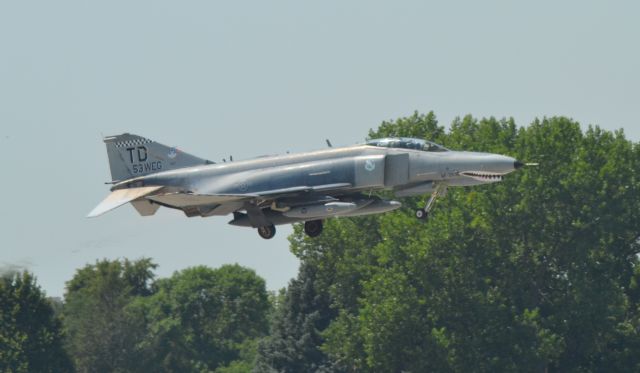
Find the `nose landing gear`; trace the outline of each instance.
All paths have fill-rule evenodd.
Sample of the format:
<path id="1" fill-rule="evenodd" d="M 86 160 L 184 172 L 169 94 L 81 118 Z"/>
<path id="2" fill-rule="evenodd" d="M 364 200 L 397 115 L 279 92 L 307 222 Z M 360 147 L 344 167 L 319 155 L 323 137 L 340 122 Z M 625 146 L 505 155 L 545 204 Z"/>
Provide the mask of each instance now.
<path id="1" fill-rule="evenodd" d="M 424 208 L 418 209 L 415 212 L 415 217 L 420 220 L 427 220 L 429 216 L 431 210 L 435 204 L 437 197 L 442 196 L 446 194 L 447 189 L 446 185 L 442 184 L 438 184 L 433 191 L 431 195 Z"/>

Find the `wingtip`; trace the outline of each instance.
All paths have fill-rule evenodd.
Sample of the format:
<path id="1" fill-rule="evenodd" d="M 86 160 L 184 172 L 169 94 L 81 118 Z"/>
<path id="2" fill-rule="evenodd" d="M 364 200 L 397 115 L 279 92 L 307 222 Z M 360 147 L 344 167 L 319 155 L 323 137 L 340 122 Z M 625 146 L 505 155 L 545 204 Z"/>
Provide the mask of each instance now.
<path id="1" fill-rule="evenodd" d="M 87 214 L 85 218 L 90 218 L 88 219 L 94 218 L 102 214 L 98 213 L 96 213 L 95 210 L 93 210 Z"/>

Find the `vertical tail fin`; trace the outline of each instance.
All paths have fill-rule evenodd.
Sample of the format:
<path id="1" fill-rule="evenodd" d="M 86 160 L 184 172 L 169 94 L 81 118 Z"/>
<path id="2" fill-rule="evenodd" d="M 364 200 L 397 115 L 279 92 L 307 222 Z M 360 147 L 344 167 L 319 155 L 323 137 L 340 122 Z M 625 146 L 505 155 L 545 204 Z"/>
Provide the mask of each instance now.
<path id="1" fill-rule="evenodd" d="M 104 141 L 106 145 L 112 179 L 113 181 L 118 182 L 132 178 L 169 170 L 199 165 L 210 164 L 214 162 L 194 156 L 179 150 L 174 147 L 170 147 L 136 135 L 126 133 L 121 135 L 106 137 Z"/>

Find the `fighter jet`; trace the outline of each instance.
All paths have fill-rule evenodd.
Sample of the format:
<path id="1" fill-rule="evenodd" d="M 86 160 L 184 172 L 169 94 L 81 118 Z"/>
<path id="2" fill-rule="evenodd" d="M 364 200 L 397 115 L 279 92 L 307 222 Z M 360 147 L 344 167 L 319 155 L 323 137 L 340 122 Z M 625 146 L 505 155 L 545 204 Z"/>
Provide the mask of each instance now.
<path id="1" fill-rule="evenodd" d="M 448 187 L 460 187 L 499 182 L 507 174 L 523 166 L 520 161 L 504 155 L 450 150 L 438 144 L 420 139 L 391 137 L 370 140 L 358 145 L 335 148 L 327 141 L 329 148 L 311 152 L 263 157 L 247 160 L 216 163 L 136 135 L 126 133 L 104 138 L 112 179 L 111 193 L 87 217 L 96 217 L 127 203 L 131 203 L 141 216 L 154 215 L 160 206 L 183 211 L 187 217 L 206 217 L 233 214 L 231 225 L 256 228 L 260 236 L 266 240 L 275 236 L 276 225 L 303 222 L 307 236 L 316 237 L 322 232 L 324 219 L 335 217 L 350 217 L 388 212 L 402 207 L 400 202 L 377 197 L 373 192 L 391 189 L 396 197 L 405 197 L 432 194 L 425 206 L 414 211 L 417 219 L 427 219 L 437 197 L 444 195 Z"/>

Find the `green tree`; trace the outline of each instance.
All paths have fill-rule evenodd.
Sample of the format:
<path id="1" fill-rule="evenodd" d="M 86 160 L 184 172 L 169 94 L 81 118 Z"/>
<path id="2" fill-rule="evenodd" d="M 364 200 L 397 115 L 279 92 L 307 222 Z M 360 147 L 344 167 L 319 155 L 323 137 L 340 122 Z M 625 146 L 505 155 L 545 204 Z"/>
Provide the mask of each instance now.
<path id="1" fill-rule="evenodd" d="M 79 269 L 71 280 L 67 282 L 63 312 L 65 328 L 68 335 L 68 349 L 79 372 L 114 372 L 139 371 L 144 367 L 145 359 L 141 358 L 139 344 L 144 338 L 146 331 L 145 321 L 142 316 L 132 311 L 130 305 L 137 298 L 152 294 L 151 283 L 154 277 L 153 271 L 156 267 L 149 258 L 134 261 L 124 260 L 109 261 L 105 259 Z"/>
<path id="2" fill-rule="evenodd" d="M 147 366 L 148 370 L 180 372 L 205 371 L 213 371 L 217 369 L 222 372 L 247 371 L 253 366 L 257 339 L 265 336 L 268 332 L 267 316 L 270 310 L 270 306 L 264 280 L 257 276 L 254 271 L 237 265 L 225 265 L 216 270 L 202 266 L 190 268 L 176 273 L 170 278 L 157 281 L 157 292 L 152 296 L 136 304 L 136 311 L 147 316 L 148 332 L 143 345 L 152 362 Z"/>
<path id="3" fill-rule="evenodd" d="M 334 315 L 330 308 L 329 298 L 325 294 L 317 292 L 315 283 L 317 268 L 303 262 L 300 268 L 298 278 L 291 281 L 285 294 L 284 299 L 277 309 L 269 337 L 263 340 L 259 346 L 257 363 L 254 371 L 259 372 L 325 372 L 334 371 L 331 361 L 320 348 L 324 340 L 320 332 L 328 326 Z"/>
<path id="4" fill-rule="evenodd" d="M 56 318 L 52 307 L 37 284 L 34 278 L 28 271 L 20 273 L 0 275 L 0 372 L 68 372 L 72 371 L 71 361 L 63 348 L 63 336 L 60 320 Z"/>

